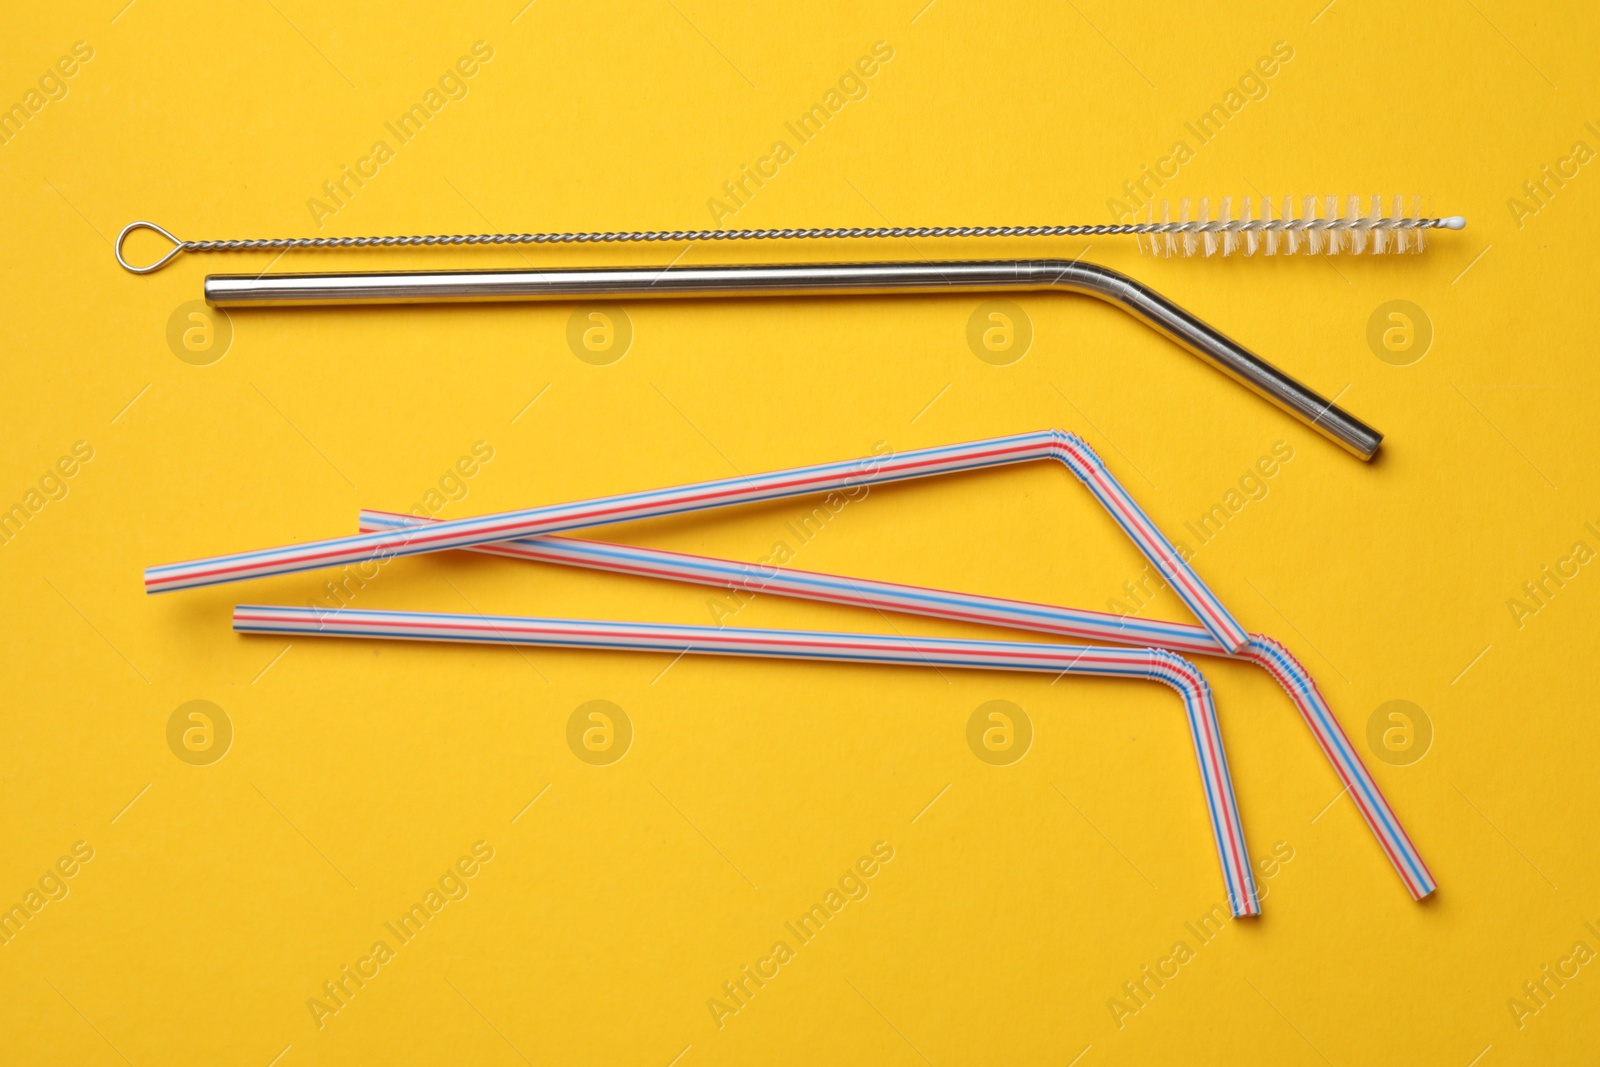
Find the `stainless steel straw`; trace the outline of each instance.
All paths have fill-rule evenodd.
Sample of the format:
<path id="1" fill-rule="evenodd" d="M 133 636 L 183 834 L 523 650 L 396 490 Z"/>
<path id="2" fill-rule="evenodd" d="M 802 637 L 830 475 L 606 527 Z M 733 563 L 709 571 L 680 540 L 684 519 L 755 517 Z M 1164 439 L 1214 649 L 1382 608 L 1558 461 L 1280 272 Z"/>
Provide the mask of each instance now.
<path id="1" fill-rule="evenodd" d="M 1140 282 L 1112 269 L 1083 262 L 1051 259 L 954 262 L 793 264 L 690 267 L 241 275 L 208 275 L 203 290 L 208 303 L 223 308 L 420 303 L 561 300 L 603 300 L 754 296 L 778 297 L 970 292 L 1063 291 L 1093 296 L 1117 306 L 1250 388 L 1364 460 L 1374 457 L 1383 434 Z"/>

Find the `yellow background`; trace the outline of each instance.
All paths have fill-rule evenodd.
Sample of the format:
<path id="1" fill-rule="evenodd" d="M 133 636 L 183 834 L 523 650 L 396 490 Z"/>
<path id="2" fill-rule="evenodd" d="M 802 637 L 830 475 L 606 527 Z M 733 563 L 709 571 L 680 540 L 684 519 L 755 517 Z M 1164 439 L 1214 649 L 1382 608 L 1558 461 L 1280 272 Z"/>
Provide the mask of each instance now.
<path id="1" fill-rule="evenodd" d="M 80 39 L 95 55 L 0 153 L 0 267 L 5 283 L 0 502 L 9 507 L 81 439 L 95 456 L 0 552 L 6 697 L 0 747 L 0 903 L 14 904 L 80 839 L 95 856 L 0 953 L 0 1058 L 17 1063 L 852 1063 L 1428 1062 L 1447 1065 L 1581 1062 L 1600 1040 L 1600 971 L 1589 964 L 1519 1029 L 1506 1002 L 1600 927 L 1593 652 L 1600 581 L 1591 562 L 1520 629 L 1506 602 L 1598 525 L 1592 278 L 1600 179 L 1588 165 L 1520 226 L 1507 204 L 1600 120 L 1592 6 L 1575 4 L 1160 4 L 809 4 L 759 11 L 695 0 L 420 5 L 113 1 L 11 10 L 0 38 L 0 98 L 18 99 Z M 1193 562 L 1248 628 L 1279 636 L 1309 665 L 1364 756 L 1369 716 L 1386 700 L 1412 700 L 1433 724 L 1432 750 L 1409 767 L 1369 761 L 1442 885 L 1431 904 L 1411 903 L 1284 697 L 1260 671 L 1208 661 L 1253 855 L 1294 850 L 1269 884 L 1264 915 L 1199 946 L 1184 928 L 1223 899 L 1190 749 L 1172 695 L 1156 686 L 1000 675 L 591 653 L 269 640 L 230 632 L 231 605 L 315 600 L 322 573 L 147 598 L 144 566 L 349 532 L 361 505 L 409 509 L 479 440 L 495 450 L 446 517 L 524 506 L 1052 426 L 1079 431 L 1174 538 L 1281 440 L 1295 457 Z M 1023 296 L 1033 348 L 1010 367 L 980 362 L 965 341 L 975 297 L 627 305 L 632 348 L 608 367 L 575 358 L 562 305 L 234 313 L 226 356 L 202 367 L 175 358 L 166 325 L 210 271 L 1078 255 L 1082 240 L 190 256 L 145 279 L 118 270 L 108 240 L 138 217 L 190 238 L 710 226 L 707 204 L 881 39 L 894 59 L 731 220 L 739 226 L 1103 222 L 1122 182 L 1156 160 L 1278 40 L 1295 56 L 1168 187 L 1173 195 L 1413 193 L 1471 223 L 1420 258 L 1166 262 L 1103 239 L 1088 257 L 1133 273 L 1387 432 L 1381 461 L 1364 465 L 1115 310 L 1078 297 Z M 1068 474 L 1040 465 L 875 490 L 799 551 L 798 566 L 1104 609 L 1143 562 Z M 465 557 L 400 560 L 359 594 L 360 606 L 711 623 L 708 590 Z M 478 840 L 496 850 L 470 887 L 320 1030 L 306 1005 Z M 896 850 L 870 887 L 720 1030 L 706 1005 L 879 840 Z M 319 232 L 306 205 L 480 39 L 495 58 Z M 754 560 L 811 506 L 795 501 L 608 532 L 613 537 Z M 982 635 L 985 631 L 761 597 L 727 623 Z M 1036 737 L 1020 763 L 986 766 L 966 746 L 968 715 L 993 698 L 1026 708 Z M 636 733 L 620 763 L 587 766 L 566 745 L 567 717 L 591 698 L 622 706 Z M 1435 332 L 1425 359 L 1396 368 L 1368 349 L 1368 316 L 1394 298 L 1422 306 Z M 188 766 L 166 744 L 173 709 L 199 698 L 224 708 L 236 735 L 219 763 Z M 1120 1029 L 1106 1003 L 1181 939 L 1197 957 Z M 1185 618 L 1169 593 L 1149 613 Z"/>

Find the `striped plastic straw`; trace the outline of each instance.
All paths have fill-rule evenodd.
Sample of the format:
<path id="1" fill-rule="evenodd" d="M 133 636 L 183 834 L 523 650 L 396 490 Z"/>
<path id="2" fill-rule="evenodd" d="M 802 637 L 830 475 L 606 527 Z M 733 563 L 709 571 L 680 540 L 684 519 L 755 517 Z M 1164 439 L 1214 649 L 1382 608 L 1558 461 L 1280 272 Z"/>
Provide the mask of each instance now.
<path id="1" fill-rule="evenodd" d="M 1233 916 L 1259 915 L 1259 904 L 1210 689 L 1197 667 L 1173 653 L 1153 648 L 1130 649 L 805 631 L 743 629 L 603 621 L 348 610 L 241 605 L 233 613 L 233 628 L 239 632 L 524 645 L 853 662 L 1138 678 L 1159 681 L 1181 694 L 1198 761 L 1205 799 Z"/>
<path id="2" fill-rule="evenodd" d="M 1235 652 L 1247 645 L 1249 636 L 1106 469 L 1096 454 L 1080 438 L 1057 429 L 709 482 L 386 531 L 153 567 L 145 571 L 146 592 L 161 592 L 413 554 L 470 547 L 491 542 L 647 518 L 1033 460 L 1060 459 L 1085 484 L 1224 648 Z"/>
<path id="3" fill-rule="evenodd" d="M 514 558 L 714 586 L 747 593 L 769 592 L 780 595 L 1129 645 L 1149 645 L 1179 653 L 1226 657 L 1256 664 L 1269 672 L 1291 699 L 1413 898 L 1420 900 L 1437 889 L 1434 878 L 1325 701 L 1309 672 L 1276 640 L 1253 634 L 1245 648 L 1230 655 L 1204 628 L 1191 624 L 1139 619 L 1093 611 L 782 568 L 674 552 L 556 536 L 540 536 L 480 546 L 472 551 Z M 359 516 L 362 530 L 394 529 L 433 522 L 416 516 L 366 509 Z"/>

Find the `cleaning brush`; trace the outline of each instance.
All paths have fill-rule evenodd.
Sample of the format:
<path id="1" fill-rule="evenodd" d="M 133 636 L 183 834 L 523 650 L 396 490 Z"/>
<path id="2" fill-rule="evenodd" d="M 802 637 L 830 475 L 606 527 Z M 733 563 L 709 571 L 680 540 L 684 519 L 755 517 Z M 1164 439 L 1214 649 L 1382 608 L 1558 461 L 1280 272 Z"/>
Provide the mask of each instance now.
<path id="1" fill-rule="evenodd" d="M 1231 198 L 1221 198 L 1218 219 L 1209 218 L 1208 199 L 1200 198 L 1195 219 L 1189 219 L 1189 199 L 1178 201 L 1178 220 L 1172 220 L 1170 202 L 1162 202 L 1158 222 L 1154 202 L 1146 205 L 1144 222 L 1091 225 L 985 226 L 593 231 L 305 238 L 275 238 L 186 241 L 148 220 L 129 223 L 114 243 L 115 259 L 127 270 L 141 275 L 159 269 L 180 253 L 425 246 L 690 242 L 908 238 L 1083 237 L 1135 235 L 1141 250 L 1161 257 L 1244 253 L 1331 254 L 1422 252 L 1426 229 L 1464 229 L 1462 216 L 1426 217 L 1421 214 L 1419 198 L 1413 197 L 1410 212 L 1403 210 L 1403 197 L 1395 196 L 1386 215 L 1380 196 L 1372 196 L 1368 213 L 1362 213 L 1359 197 L 1351 196 L 1342 215 L 1338 197 L 1306 197 L 1297 216 L 1291 197 L 1275 209 L 1271 197 L 1261 196 L 1259 217 L 1253 217 L 1252 198 L 1242 198 L 1238 219 L 1232 218 Z M 122 253 L 127 238 L 137 230 L 148 230 L 172 242 L 172 247 L 154 263 L 135 267 Z"/>

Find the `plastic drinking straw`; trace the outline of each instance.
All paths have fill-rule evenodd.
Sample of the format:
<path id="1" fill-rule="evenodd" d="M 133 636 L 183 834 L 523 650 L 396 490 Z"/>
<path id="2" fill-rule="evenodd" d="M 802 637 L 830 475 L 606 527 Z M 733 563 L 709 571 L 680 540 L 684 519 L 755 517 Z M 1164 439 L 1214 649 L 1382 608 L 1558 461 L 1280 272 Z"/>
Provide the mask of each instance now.
<path id="1" fill-rule="evenodd" d="M 1136 619 L 1107 613 L 740 562 L 676 552 L 556 536 L 539 536 L 475 547 L 472 551 L 514 558 L 807 599 L 1131 645 L 1149 645 L 1175 652 L 1226 657 L 1256 664 L 1269 672 L 1291 699 L 1411 895 L 1419 901 L 1437 889 L 1434 878 L 1328 706 L 1310 674 L 1277 640 L 1253 634 L 1246 648 L 1230 654 L 1202 627 L 1185 623 Z M 364 509 L 360 517 L 362 530 L 391 529 L 436 521 L 403 514 Z"/>
<path id="2" fill-rule="evenodd" d="M 1034 460 L 1060 459 L 1092 492 L 1226 651 L 1238 651 L 1248 643 L 1248 635 L 1113 477 L 1085 441 L 1059 430 L 1046 430 L 1000 438 L 661 489 L 347 537 L 153 567 L 145 571 L 146 592 L 153 593 L 442 550 L 646 518 Z"/>
<path id="3" fill-rule="evenodd" d="M 808 631 L 744 629 L 606 621 L 385 611 L 324 610 L 316 608 L 240 605 L 233 610 L 233 628 L 239 632 L 523 645 L 736 656 L 1076 674 L 1155 680 L 1175 689 L 1183 700 L 1232 915 L 1259 915 L 1259 905 L 1210 688 L 1196 667 L 1174 653 L 1152 648 L 1130 649 Z"/>

